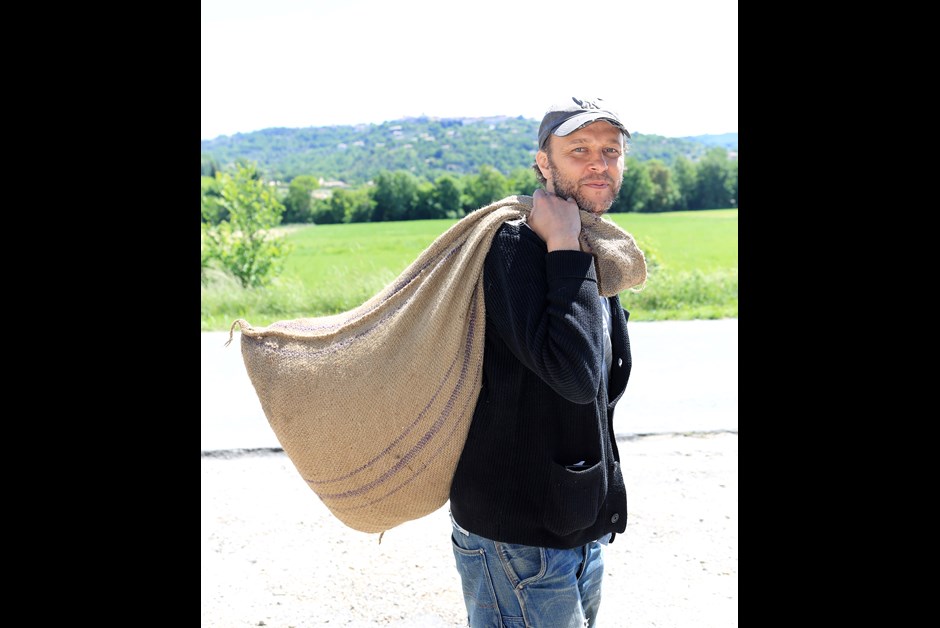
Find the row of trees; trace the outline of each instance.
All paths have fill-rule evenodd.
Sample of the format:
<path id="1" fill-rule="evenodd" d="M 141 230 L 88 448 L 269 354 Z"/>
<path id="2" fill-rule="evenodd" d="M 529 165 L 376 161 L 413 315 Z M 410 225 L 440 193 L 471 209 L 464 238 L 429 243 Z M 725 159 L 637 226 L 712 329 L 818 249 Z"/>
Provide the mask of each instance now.
<path id="1" fill-rule="evenodd" d="M 278 189 L 277 197 L 283 208 L 282 222 L 325 224 L 423 219 L 456 218 L 512 194 L 529 195 L 540 185 L 532 168 L 516 168 L 507 176 L 492 166 L 484 165 L 474 175 L 442 175 L 432 182 L 421 178 L 406 170 L 382 171 L 368 184 L 354 188 L 335 188 L 327 198 L 316 198 L 313 192 L 321 186 L 317 177 L 309 175 L 296 176 L 286 188 Z M 697 163 L 680 156 L 671 168 L 658 158 L 642 161 L 628 156 L 621 190 L 610 212 L 657 212 L 737 207 L 737 159 L 729 159 L 726 149 L 714 147 Z M 224 210 L 217 202 L 225 173 L 217 173 L 215 178 L 203 177 L 203 220 L 212 224 L 225 220 Z M 254 176 L 259 176 L 257 168 L 253 167 Z"/>

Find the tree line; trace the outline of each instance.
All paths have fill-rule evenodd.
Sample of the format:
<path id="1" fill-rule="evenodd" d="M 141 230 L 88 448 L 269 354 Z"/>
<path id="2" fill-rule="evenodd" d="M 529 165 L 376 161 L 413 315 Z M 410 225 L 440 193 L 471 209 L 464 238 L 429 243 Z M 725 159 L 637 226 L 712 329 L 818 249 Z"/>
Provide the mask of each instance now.
<path id="1" fill-rule="evenodd" d="M 298 175 L 285 186 L 272 185 L 271 202 L 280 205 L 280 223 L 328 224 L 426 219 L 459 218 L 474 210 L 511 195 L 531 195 L 539 185 L 533 168 L 514 168 L 507 177 L 493 166 L 483 165 L 473 174 L 463 176 L 446 174 L 430 181 L 407 170 L 382 171 L 369 183 L 353 188 L 335 188 L 324 198 L 314 192 L 321 187 L 319 178 L 312 175 Z M 676 158 L 672 166 L 659 159 L 640 160 L 630 155 L 626 159 L 622 186 L 609 212 L 659 212 L 737 207 L 738 199 L 737 159 L 730 159 L 725 148 L 711 147 L 700 160 L 694 162 L 682 156 Z M 220 202 L 226 184 L 234 176 L 218 170 L 213 177 L 202 176 L 202 221 L 213 226 L 230 219 L 225 204 Z M 242 160 L 233 167 L 236 179 L 250 170 L 254 180 L 265 180 L 256 164 Z"/>

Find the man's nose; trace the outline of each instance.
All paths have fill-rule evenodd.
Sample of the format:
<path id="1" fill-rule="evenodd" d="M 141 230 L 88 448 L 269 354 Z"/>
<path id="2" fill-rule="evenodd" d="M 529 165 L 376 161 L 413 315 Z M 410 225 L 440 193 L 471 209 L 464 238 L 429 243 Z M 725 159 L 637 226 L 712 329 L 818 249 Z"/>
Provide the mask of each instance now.
<path id="1" fill-rule="evenodd" d="M 591 169 L 597 171 L 603 171 L 607 169 L 609 164 L 606 157 L 603 153 L 599 153 L 594 155 L 590 163 Z"/>

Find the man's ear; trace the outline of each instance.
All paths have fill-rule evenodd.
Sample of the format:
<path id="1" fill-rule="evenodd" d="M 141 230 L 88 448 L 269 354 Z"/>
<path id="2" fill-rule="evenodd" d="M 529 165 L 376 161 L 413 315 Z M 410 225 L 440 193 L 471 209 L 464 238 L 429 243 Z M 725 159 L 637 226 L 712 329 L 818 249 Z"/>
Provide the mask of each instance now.
<path id="1" fill-rule="evenodd" d="M 536 155 L 535 159 L 540 171 L 545 178 L 550 181 L 551 179 L 551 172 L 548 165 L 548 156 L 546 152 L 539 150 Z"/>

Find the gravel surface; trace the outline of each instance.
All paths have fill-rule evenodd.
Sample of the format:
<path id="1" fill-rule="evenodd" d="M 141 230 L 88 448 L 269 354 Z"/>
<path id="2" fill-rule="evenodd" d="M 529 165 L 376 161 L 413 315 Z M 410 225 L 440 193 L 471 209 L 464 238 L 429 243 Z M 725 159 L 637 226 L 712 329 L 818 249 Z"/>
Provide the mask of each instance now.
<path id="1" fill-rule="evenodd" d="M 235 628 L 253 626 L 282 628 L 315 626 L 449 628 L 466 627 L 466 615 L 450 543 L 450 524 L 446 505 L 434 513 L 391 529 L 382 536 L 351 530 L 334 517 L 306 485 L 282 451 L 219 451 L 204 453 L 201 462 L 202 502 L 201 627 Z M 649 627 L 684 628 L 736 628 L 738 624 L 738 437 L 736 432 L 654 435 L 618 441 L 628 491 L 629 517 L 627 530 L 606 548 L 604 591 L 597 628 Z"/>

